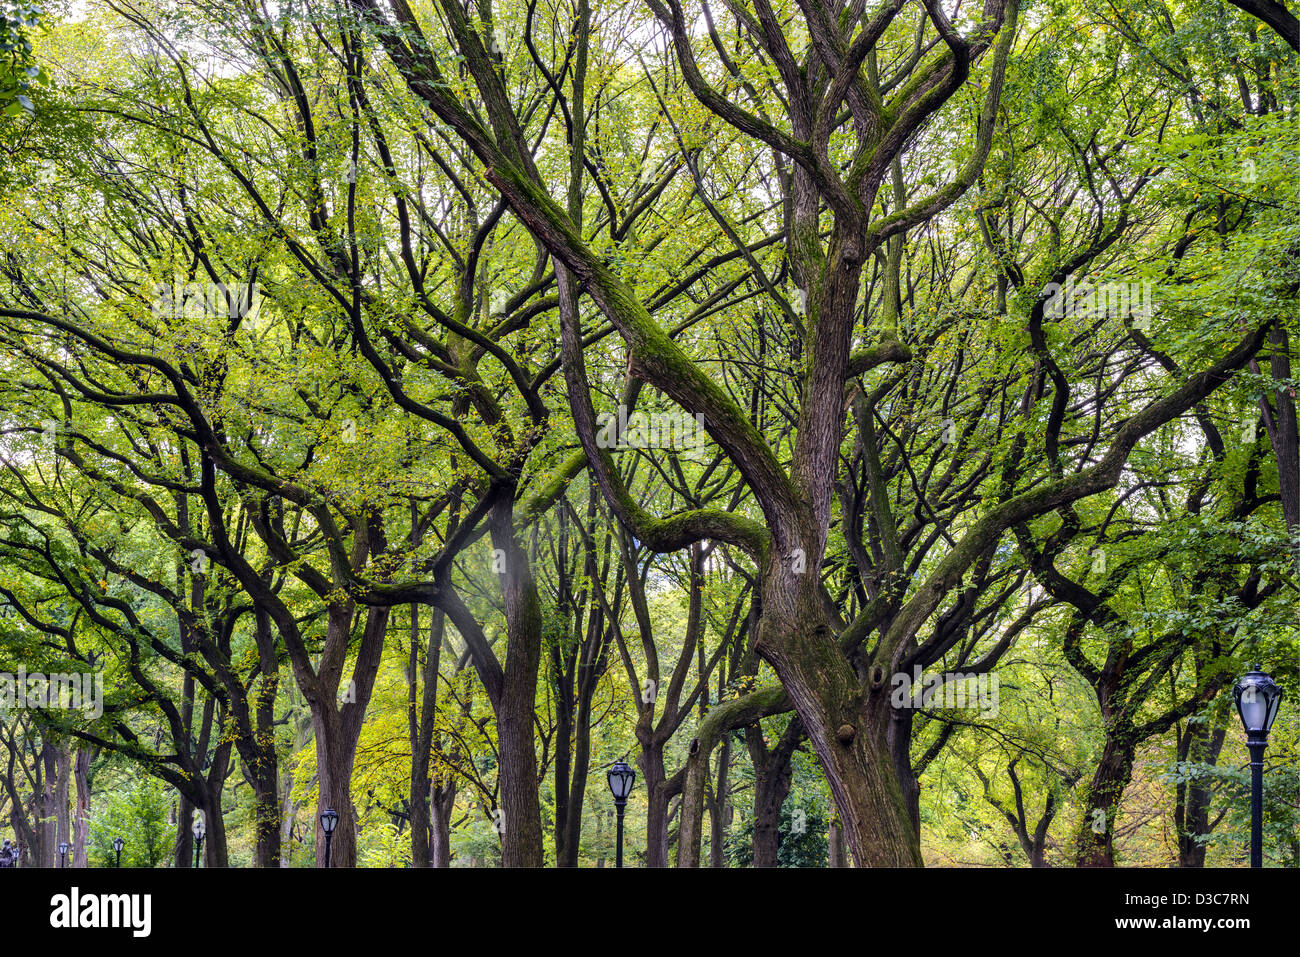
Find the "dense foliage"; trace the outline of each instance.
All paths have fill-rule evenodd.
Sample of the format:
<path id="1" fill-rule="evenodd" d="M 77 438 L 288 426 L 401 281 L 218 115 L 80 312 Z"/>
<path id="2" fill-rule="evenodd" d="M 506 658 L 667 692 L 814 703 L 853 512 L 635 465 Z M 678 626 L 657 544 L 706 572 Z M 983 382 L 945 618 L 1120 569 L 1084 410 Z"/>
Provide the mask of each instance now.
<path id="1" fill-rule="evenodd" d="M 22 846 L 23 863 L 107 865 L 120 835 L 130 864 L 192 866 L 197 818 L 208 866 L 316 866 L 327 847 L 318 814 L 337 809 L 332 866 L 609 866 L 616 824 L 605 771 L 623 757 L 639 772 L 625 818 L 628 862 L 648 866 L 1243 864 L 1249 835 L 1247 757 L 1231 689 L 1254 666 L 1273 674 L 1285 694 L 1266 758 L 1266 859 L 1300 865 L 1300 469 L 1296 409 L 1300 228 L 1296 21 L 1283 4 L 1150 0 L 501 0 L 90 0 L 0 9 L 0 674 L 0 832 Z M 77 702 L 25 683 L 19 673 L 76 678 Z"/>

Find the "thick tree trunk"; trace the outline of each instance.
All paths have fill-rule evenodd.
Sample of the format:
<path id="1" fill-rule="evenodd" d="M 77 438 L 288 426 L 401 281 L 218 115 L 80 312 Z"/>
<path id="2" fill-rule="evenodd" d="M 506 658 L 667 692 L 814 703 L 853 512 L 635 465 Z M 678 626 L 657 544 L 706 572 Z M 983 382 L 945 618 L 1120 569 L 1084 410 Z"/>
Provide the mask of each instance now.
<path id="1" fill-rule="evenodd" d="M 779 866 L 778 857 L 782 839 L 780 824 L 781 810 L 791 786 L 791 764 L 789 754 L 781 755 L 774 752 L 767 765 L 755 777 L 754 794 L 753 867 L 768 868 Z"/>
<path id="2" fill-rule="evenodd" d="M 677 867 L 698 867 L 700 860 L 704 797 L 712 753 L 719 740 L 730 730 L 752 723 L 762 717 L 788 709 L 788 699 L 782 689 L 773 687 L 717 705 L 709 711 L 696 729 L 696 737 L 691 741 L 683 774 L 682 795 L 677 844 Z"/>
<path id="3" fill-rule="evenodd" d="M 256 616 L 258 650 L 261 679 L 254 696 L 255 729 L 253 739 L 240 741 L 244 770 L 254 794 L 255 834 L 255 864 L 259 867 L 279 867 L 282 853 L 278 757 L 275 746 L 275 706 L 279 685 L 279 666 L 273 631 L 269 617 L 260 609 Z"/>
<path id="4" fill-rule="evenodd" d="M 542 867 L 544 859 L 534 725 L 536 696 L 542 640 L 542 624 L 540 603 L 528 556 L 521 547 L 515 532 L 512 502 L 507 499 L 493 510 L 492 542 L 503 559 L 501 578 L 508 632 L 500 696 L 495 708 L 498 728 L 498 775 L 502 816 L 502 867 Z"/>
<path id="5" fill-rule="evenodd" d="M 1134 756 L 1133 748 L 1127 741 L 1124 732 L 1107 735 L 1100 761 L 1087 792 L 1083 815 L 1075 840 L 1075 864 L 1080 867 L 1114 867 L 1114 831 L 1123 793 L 1131 778 Z"/>
<path id="6" fill-rule="evenodd" d="M 747 744 L 755 770 L 754 795 L 754 825 L 753 850 L 755 867 L 776 867 L 782 838 L 780 830 L 780 812 L 791 787 L 792 761 L 794 751 L 804 736 L 802 727 L 796 717 L 787 723 L 776 745 L 769 750 L 763 738 L 761 727 L 756 724 L 747 728 Z"/>
<path id="7" fill-rule="evenodd" d="M 758 651 L 773 667 L 796 710 L 804 730 L 822 766 L 840 812 L 848 843 L 859 866 L 921 867 L 920 846 L 885 737 L 892 717 L 887 676 L 882 674 L 871 687 L 864 702 L 856 674 L 841 651 L 833 631 L 821 622 L 823 611 L 813 591 L 814 586 L 800 588 L 800 601 L 784 606 L 799 609 L 789 616 L 778 614 L 769 598 L 760 625 Z M 789 583 L 778 580 L 765 594 L 788 591 Z M 815 582 L 815 567 L 807 575 Z"/>
<path id="8" fill-rule="evenodd" d="M 57 799 L 58 759 L 57 747 L 47 739 L 42 746 L 40 757 L 43 772 L 41 776 L 38 804 L 38 819 L 37 830 L 38 840 L 37 863 L 43 867 L 57 867 L 59 863 L 57 847 L 58 803 Z"/>
<path id="9" fill-rule="evenodd" d="M 686 765 L 678 831 L 676 866 L 684 868 L 698 867 L 700 863 L 705 797 L 710 761 L 717 734 L 714 722 L 707 721 L 701 724 L 698 735 L 691 743 Z M 711 837 L 711 842 L 716 842 L 717 837 Z"/>
<path id="10" fill-rule="evenodd" d="M 55 802 L 56 806 L 56 843 L 64 843 L 71 844 L 71 788 L 73 757 L 72 749 L 65 745 L 60 745 L 57 751 L 56 764 Z M 69 866 L 73 865 L 72 852 L 70 849 L 66 858 Z"/>
<path id="11" fill-rule="evenodd" d="M 224 740 L 215 750 L 210 771 L 205 782 L 206 804 L 204 810 L 205 834 L 203 844 L 203 863 L 206 868 L 225 868 L 229 866 L 227 834 L 224 821 L 223 798 L 225 783 L 229 770 L 229 765 L 232 743 Z"/>
<path id="12" fill-rule="evenodd" d="M 90 802 L 89 771 L 92 757 L 87 746 L 77 747 L 75 758 L 74 773 L 76 792 L 76 807 L 73 826 L 73 867 L 84 868 L 88 866 L 88 831 L 90 812 Z"/>
<path id="13" fill-rule="evenodd" d="M 338 814 L 337 824 L 330 843 L 330 867 L 355 867 L 357 859 L 357 825 L 351 790 L 357 744 L 382 653 L 390 611 L 387 607 L 371 607 L 364 612 L 365 622 L 351 681 L 341 703 L 334 700 L 310 701 L 316 749 L 318 782 L 318 808 L 313 826 L 316 838 L 317 867 L 324 867 L 326 839 L 319 822 L 321 814 L 330 807 Z M 335 608 L 330 612 L 328 645 L 339 647 L 339 639 L 351 632 L 352 612 L 350 608 Z M 341 660 L 335 672 L 322 685 L 336 694 L 341 684 Z"/>
<path id="14" fill-rule="evenodd" d="M 334 868 L 356 867 L 357 853 L 356 819 L 351 794 L 351 778 L 353 772 L 356 742 L 346 740 L 337 711 L 327 705 L 328 711 L 321 709 L 313 714 L 318 778 L 318 806 L 313 827 L 315 834 L 317 868 L 326 865 L 326 836 L 319 822 L 321 815 L 329 808 L 339 816 L 329 842 L 329 867 Z"/>
<path id="15" fill-rule="evenodd" d="M 662 868 L 668 866 L 668 827 L 670 795 L 667 785 L 662 745 L 653 734 L 642 740 L 642 750 L 638 760 L 644 782 L 647 805 L 646 816 L 646 856 L 645 863 L 647 868 Z"/>
<path id="16" fill-rule="evenodd" d="M 245 761 L 246 774 L 251 773 L 250 784 L 253 788 L 255 823 L 255 867 L 279 867 L 282 852 L 277 764 L 271 759 L 269 767 L 262 765 L 250 772 Z"/>

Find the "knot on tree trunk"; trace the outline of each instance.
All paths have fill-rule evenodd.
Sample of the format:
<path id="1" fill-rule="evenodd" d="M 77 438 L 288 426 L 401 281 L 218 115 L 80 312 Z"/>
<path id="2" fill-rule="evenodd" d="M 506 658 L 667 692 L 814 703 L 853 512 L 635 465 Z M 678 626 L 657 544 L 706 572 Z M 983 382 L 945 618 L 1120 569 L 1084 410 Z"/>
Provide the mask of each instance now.
<path id="1" fill-rule="evenodd" d="M 856 735 L 856 730 L 853 725 L 846 723 L 839 726 L 836 732 L 836 738 L 843 746 L 849 746 L 853 741 Z"/>

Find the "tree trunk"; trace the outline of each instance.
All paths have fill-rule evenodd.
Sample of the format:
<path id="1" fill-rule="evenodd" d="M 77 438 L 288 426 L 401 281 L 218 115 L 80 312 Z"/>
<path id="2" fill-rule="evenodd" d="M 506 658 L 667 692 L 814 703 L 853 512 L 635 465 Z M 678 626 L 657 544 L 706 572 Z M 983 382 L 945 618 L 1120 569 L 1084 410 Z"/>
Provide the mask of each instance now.
<path id="1" fill-rule="evenodd" d="M 753 867 L 778 867 L 778 857 L 782 836 L 780 830 L 780 813 L 791 786 L 793 753 L 804 736 L 802 726 L 797 718 L 792 718 L 786 725 L 776 745 L 768 750 L 759 724 L 755 724 L 746 729 L 748 749 L 755 769 L 754 804 Z"/>
<path id="2" fill-rule="evenodd" d="M 260 867 L 279 867 L 282 854 L 278 758 L 275 745 L 275 706 L 279 685 L 279 666 L 270 618 L 260 608 L 256 615 L 257 636 L 261 682 L 254 695 L 255 732 L 252 740 L 240 741 L 244 770 L 254 794 L 255 834 L 255 866 Z"/>
<path id="3" fill-rule="evenodd" d="M 1204 866 L 1207 845 L 1196 838 L 1208 836 L 1211 831 L 1209 816 L 1213 792 L 1205 785 L 1202 776 L 1190 777 L 1178 787 L 1175 820 L 1178 839 L 1179 867 L 1200 868 Z M 1184 733 L 1184 741 L 1180 743 L 1180 760 L 1211 764 L 1216 763 L 1226 737 L 1226 728 L 1220 727 L 1211 730 L 1206 722 L 1191 723 Z"/>
<path id="4" fill-rule="evenodd" d="M 570 802 L 574 789 L 572 780 L 574 756 L 573 752 L 574 714 L 575 707 L 572 692 L 572 685 L 561 676 L 555 681 L 554 786 L 554 840 L 557 866 L 562 867 L 576 866 L 577 850 L 577 840 L 569 841 Z M 559 654 L 555 652 L 553 659 L 556 669 L 564 667 Z M 571 849 L 574 863 L 569 863 Z"/>
<path id="5" fill-rule="evenodd" d="M 282 853 L 278 780 L 278 770 L 275 762 L 268 767 L 264 764 L 250 772 L 245 761 L 245 774 L 252 774 L 250 784 L 253 788 L 255 823 L 255 866 L 265 868 L 279 867 Z"/>
<path id="6" fill-rule="evenodd" d="M 357 859 L 356 822 L 350 788 L 355 756 L 355 741 L 346 741 L 337 711 L 327 704 L 325 708 L 314 709 L 313 726 L 315 734 L 318 780 L 318 804 L 316 819 L 312 822 L 316 837 L 316 867 L 324 867 L 326 859 L 326 839 L 324 830 L 319 824 L 321 815 L 330 808 L 339 816 L 329 842 L 329 867 L 334 868 L 355 868 Z"/>
<path id="7" fill-rule="evenodd" d="M 90 812 L 90 789 L 88 779 L 91 760 L 91 756 L 87 746 L 77 747 L 75 759 L 74 772 L 76 791 L 76 807 L 73 828 L 73 867 L 84 868 L 88 866 L 88 831 Z"/>
<path id="8" fill-rule="evenodd" d="M 1083 815 L 1075 840 L 1075 864 L 1080 867 L 1114 867 L 1114 831 L 1123 793 L 1131 778 L 1134 755 L 1132 746 L 1127 744 L 1125 734 L 1121 732 L 1108 734 L 1103 749 L 1103 753 L 1088 790 Z"/>
<path id="9" fill-rule="evenodd" d="M 62 743 L 57 749 L 56 762 L 55 802 L 56 806 L 56 843 L 71 844 L 71 812 L 70 789 L 72 776 L 73 750 Z M 71 848 L 67 855 L 68 866 L 74 865 Z"/>
<path id="10" fill-rule="evenodd" d="M 772 760 L 755 777 L 754 798 L 753 867 L 758 868 L 778 867 L 778 856 L 782 838 L 780 827 L 780 813 L 791 786 L 791 764 L 788 754 L 782 761 L 774 754 Z"/>
<path id="11" fill-rule="evenodd" d="M 493 511 L 492 542 L 503 557 L 502 589 L 508 629 L 504 677 L 497 709 L 500 799 L 502 815 L 502 867 L 542 867 L 544 859 L 534 727 L 536 694 L 540 663 L 542 628 L 540 602 L 528 558 L 515 535 L 513 509 L 508 498 Z"/>
<path id="12" fill-rule="evenodd" d="M 647 804 L 646 819 L 646 854 L 645 863 L 647 868 L 662 868 L 668 866 L 668 815 L 670 796 L 667 785 L 662 746 L 655 736 L 649 735 L 642 742 L 642 750 L 638 760 L 644 781 Z"/>
<path id="13" fill-rule="evenodd" d="M 813 591 L 816 585 L 800 587 L 800 600 L 787 604 L 768 599 L 760 625 L 758 651 L 773 667 L 790 698 L 826 776 L 844 824 L 848 843 L 859 866 L 922 866 L 919 838 L 914 830 L 886 737 L 893 710 L 889 703 L 889 683 L 885 674 L 872 686 L 864 703 L 856 674 L 841 651 L 831 629 L 822 623 L 823 611 Z M 769 596 L 789 591 L 789 582 L 778 580 L 764 592 Z M 774 605 L 798 609 L 788 616 L 776 612 Z M 815 569 L 809 569 L 809 578 L 815 579 Z"/>
<path id="14" fill-rule="evenodd" d="M 731 758 L 731 742 L 728 737 L 718 750 L 717 769 L 713 791 L 713 799 L 709 804 L 710 826 L 710 868 L 725 868 L 725 837 L 731 814 L 729 799 L 729 777 Z M 683 815 L 686 807 L 683 802 Z"/>
<path id="15" fill-rule="evenodd" d="M 445 614 L 439 609 L 432 609 L 423 672 L 419 675 L 417 650 L 420 646 L 418 604 L 411 606 L 411 651 L 409 663 L 410 681 L 408 730 L 412 752 L 410 779 L 410 810 L 412 866 L 419 868 L 435 866 L 431 833 L 433 791 L 430 772 L 430 763 L 436 717 L 437 687 Z M 418 693 L 418 710 L 416 706 L 418 681 L 424 682 Z"/>
<path id="16" fill-rule="evenodd" d="M 57 749 L 51 741 L 45 740 L 42 745 L 40 756 L 42 772 L 39 783 L 38 820 L 37 830 L 38 840 L 37 863 L 43 867 L 57 867 L 59 863 L 57 848 L 58 839 L 57 834 L 58 815 L 57 796 L 58 756 Z"/>
<path id="17" fill-rule="evenodd" d="M 351 785 L 357 745 L 382 652 L 390 611 L 388 607 L 371 607 L 364 612 L 365 622 L 351 681 L 341 706 L 336 700 L 310 701 L 316 747 L 318 782 L 318 806 L 315 822 L 317 866 L 324 867 L 326 842 L 324 831 L 319 825 L 320 815 L 330 807 L 339 815 L 331 840 L 330 867 L 355 867 L 357 859 L 356 815 L 351 795 Z M 352 611 L 349 606 L 330 611 L 328 644 L 334 644 L 351 631 Z M 341 683 L 341 662 L 330 680 L 320 683 L 337 695 Z"/>
<path id="18" fill-rule="evenodd" d="M 828 827 L 828 866 L 832 868 L 843 868 L 849 866 L 844 832 L 837 818 L 833 814 Z"/>
<path id="19" fill-rule="evenodd" d="M 577 868 L 581 843 L 581 826 L 590 764 L 591 716 L 591 692 L 595 689 L 596 680 L 590 680 L 590 691 L 579 684 L 578 709 L 574 729 L 573 769 L 570 783 L 565 826 L 565 854 L 560 866 Z"/>
<path id="20" fill-rule="evenodd" d="M 449 781 L 445 784 L 437 786 L 433 789 L 431 804 L 431 833 L 430 852 L 431 866 L 437 868 L 450 868 L 451 857 L 450 836 L 451 817 L 454 809 L 456 790 L 454 782 Z"/>
<path id="21" fill-rule="evenodd" d="M 180 793 L 178 801 L 176 823 L 176 840 L 174 853 L 173 866 L 177 868 L 188 868 L 193 866 L 194 854 L 192 831 L 195 809 L 193 804 L 185 793 Z"/>
<path id="22" fill-rule="evenodd" d="M 227 839 L 222 801 L 225 783 L 229 770 L 229 765 L 232 743 L 224 740 L 215 750 L 211 766 L 205 784 L 207 798 L 204 817 L 205 831 L 203 846 L 204 866 L 210 868 L 225 868 L 229 865 Z"/>

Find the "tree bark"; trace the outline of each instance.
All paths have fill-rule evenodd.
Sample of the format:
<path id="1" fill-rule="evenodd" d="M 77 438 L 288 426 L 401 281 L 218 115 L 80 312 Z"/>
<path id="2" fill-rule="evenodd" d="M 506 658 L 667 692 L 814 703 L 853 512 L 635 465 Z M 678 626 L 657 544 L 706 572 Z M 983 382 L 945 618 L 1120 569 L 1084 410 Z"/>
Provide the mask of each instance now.
<path id="1" fill-rule="evenodd" d="M 91 761 L 89 746 L 82 745 L 76 749 L 74 772 L 76 791 L 76 806 L 73 829 L 73 867 L 83 868 L 88 866 L 88 833 L 90 813 L 90 798 L 89 773 Z"/>
<path id="2" fill-rule="evenodd" d="M 1075 864 L 1080 867 L 1114 867 L 1114 833 L 1123 793 L 1131 778 L 1135 752 L 1122 730 L 1107 736 L 1100 761 L 1089 786 L 1084 804 L 1084 812 L 1075 840 Z"/>
<path id="3" fill-rule="evenodd" d="M 433 790 L 430 772 L 430 765 L 436 716 L 437 688 L 445 615 L 440 609 L 431 609 L 423 672 L 417 680 L 420 637 L 418 605 L 413 604 L 410 609 L 411 654 L 408 666 L 411 684 L 409 695 L 410 712 L 408 726 L 412 756 L 410 775 L 410 811 L 412 866 L 419 868 L 434 866 L 433 842 L 431 833 Z"/>
<path id="4" fill-rule="evenodd" d="M 726 739 L 718 750 L 717 767 L 712 790 L 712 798 L 709 802 L 710 832 L 709 855 L 711 868 L 722 868 L 726 866 L 725 854 L 726 834 L 731 817 L 731 807 L 729 801 L 729 776 L 731 760 L 731 739 Z"/>

